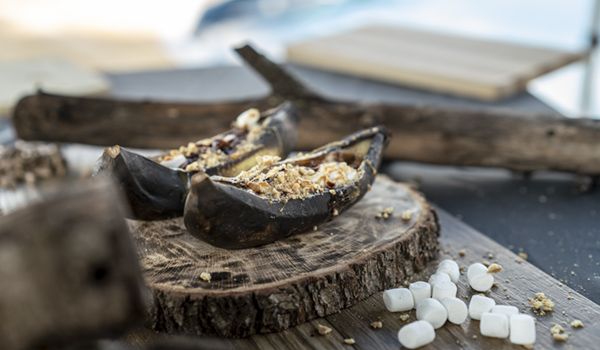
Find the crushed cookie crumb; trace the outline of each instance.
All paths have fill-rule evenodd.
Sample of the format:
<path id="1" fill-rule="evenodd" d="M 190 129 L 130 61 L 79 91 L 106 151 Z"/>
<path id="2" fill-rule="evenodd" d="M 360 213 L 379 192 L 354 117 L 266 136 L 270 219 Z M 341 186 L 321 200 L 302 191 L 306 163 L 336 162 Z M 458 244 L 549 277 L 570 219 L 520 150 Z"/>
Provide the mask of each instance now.
<path id="1" fill-rule="evenodd" d="M 520 252 L 517 254 L 521 259 L 526 260 L 528 259 L 528 254 L 524 252 L 520 251 L 522 252 Z"/>
<path id="2" fill-rule="evenodd" d="M 382 321 L 378 320 L 376 321 L 374 321 L 370 323 L 370 327 L 374 329 L 380 329 L 384 326 L 383 325 Z"/>
<path id="3" fill-rule="evenodd" d="M 548 312 L 552 312 L 555 305 L 553 301 L 547 297 L 543 292 L 537 292 L 534 297 L 529 299 L 529 304 L 532 308 L 533 312 L 541 316 L 545 315 Z"/>
<path id="4" fill-rule="evenodd" d="M 211 280 L 211 274 L 207 272 L 203 272 L 200 274 L 200 278 L 205 281 L 210 282 Z"/>
<path id="5" fill-rule="evenodd" d="M 324 325 L 318 324 L 317 326 L 317 330 L 320 335 L 326 335 L 332 332 L 332 328 L 328 327 Z"/>
<path id="6" fill-rule="evenodd" d="M 465 249 L 462 249 L 458 251 L 458 256 L 460 257 L 464 257 L 466 256 L 466 252 Z"/>
<path id="7" fill-rule="evenodd" d="M 404 313 L 399 316 L 399 318 L 402 322 L 406 322 L 410 317 L 410 316 L 408 313 Z"/>
<path id="8" fill-rule="evenodd" d="M 343 340 L 345 344 L 350 345 L 354 345 L 356 343 L 354 339 L 352 338 L 346 338 Z"/>
<path id="9" fill-rule="evenodd" d="M 497 273 L 502 271 L 503 269 L 504 268 L 500 265 L 496 263 L 493 263 L 489 265 L 487 271 L 489 273 Z"/>
<path id="10" fill-rule="evenodd" d="M 381 219 L 386 220 L 390 218 L 392 216 L 394 209 L 393 207 L 388 207 L 386 208 L 385 208 L 381 211 L 375 216 L 377 219 Z"/>
<path id="11" fill-rule="evenodd" d="M 325 161 L 317 166 L 311 167 L 295 164 L 293 158 L 281 161 L 279 157 L 273 156 L 257 157 L 257 165 L 241 173 L 232 179 L 236 182 L 259 195 L 263 195 L 275 200 L 302 199 L 314 194 L 329 192 L 336 188 L 346 186 L 358 181 L 362 172 L 342 161 Z M 334 208 L 333 214 L 335 217 L 337 212 Z"/>
<path id="12" fill-rule="evenodd" d="M 413 214 L 411 210 L 406 210 L 401 213 L 401 219 L 404 221 L 410 221 L 412 217 Z"/>
<path id="13" fill-rule="evenodd" d="M 491 263 L 489 260 L 484 260 L 483 259 L 482 264 L 488 267 L 492 264 Z"/>
<path id="14" fill-rule="evenodd" d="M 583 322 L 580 320 L 576 319 L 572 321 L 571 320 L 570 324 L 572 328 L 583 328 L 584 326 Z"/>
<path id="15" fill-rule="evenodd" d="M 569 336 L 565 331 L 563 327 L 558 324 L 554 324 L 551 328 L 550 331 L 554 340 L 556 341 L 563 342 L 567 340 Z"/>

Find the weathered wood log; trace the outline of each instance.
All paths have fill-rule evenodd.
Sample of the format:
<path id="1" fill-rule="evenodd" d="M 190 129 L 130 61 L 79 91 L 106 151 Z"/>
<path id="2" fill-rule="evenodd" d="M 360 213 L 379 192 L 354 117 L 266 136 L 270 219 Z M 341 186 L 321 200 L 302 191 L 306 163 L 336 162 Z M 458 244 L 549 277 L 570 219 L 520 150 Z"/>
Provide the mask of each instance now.
<path id="1" fill-rule="evenodd" d="M 62 188 L 60 193 L 47 200 L 14 212 L 0 219 L 0 282 L 0 349 L 23 349 L 117 334 L 126 331 L 128 327 L 141 321 L 145 313 L 143 283 L 133 243 L 123 216 L 124 212 L 119 205 L 121 198 L 109 182 L 97 180 Z"/>
<path id="2" fill-rule="evenodd" d="M 420 195 L 407 186 L 382 177 L 377 180 L 371 192 L 351 209 L 312 232 L 297 235 L 262 247 L 237 250 L 228 250 L 217 248 L 195 238 L 186 232 L 181 219 L 152 222 L 131 221 L 131 229 L 137 243 L 146 280 L 154 295 L 150 324 L 154 329 L 171 333 L 210 334 L 227 337 L 245 337 L 252 334 L 279 331 L 313 319 L 334 313 L 350 306 L 380 290 L 396 286 L 422 268 L 437 255 L 439 229 L 435 213 Z M 395 208 L 393 216 L 386 220 L 375 217 L 384 208 Z M 401 214 L 408 209 L 412 214 L 410 221 L 401 219 Z"/>
<path id="3" fill-rule="evenodd" d="M 555 170 L 591 175 L 600 175 L 600 120 L 557 118 L 553 115 L 510 112 L 493 109 L 450 108 L 419 105 L 364 104 L 326 99 L 311 91 L 286 73 L 283 69 L 246 45 L 237 50 L 244 60 L 269 82 L 273 89 L 271 96 L 252 101 L 218 102 L 207 104 L 190 104 L 69 97 L 42 93 L 26 97 L 19 102 L 14 111 L 14 124 L 20 138 L 64 142 L 79 142 L 105 145 L 118 144 L 134 147 L 169 148 L 200 137 L 205 137 L 227 128 L 228 119 L 222 117 L 233 115 L 250 106 L 265 108 L 279 103 L 284 99 L 291 100 L 298 106 L 301 118 L 299 141 L 299 149 L 311 149 L 365 127 L 382 124 L 395 134 L 385 154 L 387 158 L 439 164 L 504 167 L 516 171 Z"/>

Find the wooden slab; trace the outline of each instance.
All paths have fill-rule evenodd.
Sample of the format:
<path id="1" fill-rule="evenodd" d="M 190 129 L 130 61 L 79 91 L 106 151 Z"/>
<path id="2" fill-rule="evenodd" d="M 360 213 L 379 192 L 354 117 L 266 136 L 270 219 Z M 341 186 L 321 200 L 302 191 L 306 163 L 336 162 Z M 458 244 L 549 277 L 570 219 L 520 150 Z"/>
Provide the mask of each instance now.
<path id="1" fill-rule="evenodd" d="M 536 315 L 537 329 L 537 340 L 533 349 L 596 349 L 600 341 L 600 306 L 589 300 L 527 262 L 519 263 L 516 255 L 440 209 L 436 208 L 442 230 L 440 240 L 442 253 L 439 259 L 450 257 L 456 259 L 462 267 L 484 259 L 501 264 L 505 268 L 497 277 L 498 286 L 488 295 L 500 303 L 515 305 L 523 312 L 531 314 L 526 305 L 528 299 L 536 292 L 543 291 L 556 303 L 555 311 L 542 317 Z M 399 328 L 415 319 L 415 312 L 411 311 L 409 320 L 402 323 L 398 313 L 389 313 L 385 309 L 379 292 L 371 297 L 339 313 L 315 320 L 278 333 L 255 335 L 247 339 L 232 340 L 228 339 L 197 339 L 199 345 L 209 341 L 212 346 L 218 344 L 227 349 L 247 349 L 251 350 L 290 349 L 294 350 L 309 349 L 371 349 L 396 350 L 400 348 L 397 338 Z M 447 324 L 436 331 L 436 340 L 422 350 L 442 349 L 482 349 L 517 350 L 525 348 L 512 345 L 505 340 L 482 337 L 479 333 L 479 321 L 468 321 L 461 325 Z M 157 338 L 163 339 L 164 335 L 141 329 L 129 335 L 125 340 L 132 345 L 152 344 Z M 555 323 L 561 324 L 571 336 L 565 344 L 554 342 L 548 329 Z M 427 278 L 436 269 L 436 262 L 431 262 L 426 269 L 409 279 L 413 281 Z M 463 273 L 459 282 L 459 298 L 470 297 L 473 293 L 466 287 L 466 277 Z M 318 323 L 330 327 L 334 330 L 326 336 L 319 336 L 316 331 Z M 586 327 L 574 331 L 568 324 L 572 319 L 581 319 Z M 374 330 L 368 326 L 374 320 L 382 320 L 383 329 Z M 344 344 L 343 339 L 352 337 L 357 343 L 351 347 Z M 466 255 L 462 258 L 458 256 L 458 251 L 465 249 Z"/>
<path id="2" fill-rule="evenodd" d="M 244 337 L 256 333 L 279 331 L 315 318 L 336 313 L 381 290 L 398 284 L 422 268 L 437 255 L 438 224 L 435 214 L 422 197 L 408 186 L 380 177 L 363 200 L 331 222 L 322 225 L 316 231 L 296 236 L 262 247 L 240 250 L 227 250 L 214 247 L 195 238 L 187 233 L 180 219 L 157 222 L 131 222 L 131 228 L 137 243 L 146 280 L 154 295 L 154 306 L 151 312 L 151 324 L 154 329 L 174 333 L 209 334 L 230 337 Z M 388 220 L 376 219 L 376 215 L 385 207 L 393 207 L 395 214 Z M 409 209 L 413 215 L 407 222 L 401 219 L 399 214 Z M 210 281 L 200 278 L 203 273 L 210 273 Z"/>
<path id="3" fill-rule="evenodd" d="M 288 59 L 292 62 L 313 67 L 385 81 L 433 91 L 441 92 L 487 100 L 494 100 L 511 95 L 524 89 L 529 80 L 582 58 L 586 54 L 569 52 L 553 49 L 521 45 L 511 43 L 477 39 L 433 33 L 411 29 L 385 26 L 368 26 L 348 32 L 335 34 L 331 36 L 311 39 L 293 44 L 287 50 Z"/>

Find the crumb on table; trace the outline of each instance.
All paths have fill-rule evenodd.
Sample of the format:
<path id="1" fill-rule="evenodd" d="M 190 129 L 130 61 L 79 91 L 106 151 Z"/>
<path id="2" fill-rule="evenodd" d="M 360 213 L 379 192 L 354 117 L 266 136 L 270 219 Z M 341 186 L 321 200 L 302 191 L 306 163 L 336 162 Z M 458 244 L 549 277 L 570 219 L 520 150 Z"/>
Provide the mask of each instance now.
<path id="1" fill-rule="evenodd" d="M 534 297 L 529 299 L 529 303 L 534 313 L 542 316 L 549 312 L 553 312 L 555 306 L 554 302 L 550 299 L 542 292 L 537 292 Z"/>

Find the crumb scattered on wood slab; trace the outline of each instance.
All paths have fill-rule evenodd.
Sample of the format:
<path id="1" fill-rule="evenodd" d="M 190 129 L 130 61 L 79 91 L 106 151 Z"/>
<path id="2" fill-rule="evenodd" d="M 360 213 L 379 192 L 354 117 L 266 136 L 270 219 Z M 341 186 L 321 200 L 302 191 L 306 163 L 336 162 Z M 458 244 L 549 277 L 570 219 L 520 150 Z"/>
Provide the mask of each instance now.
<path id="1" fill-rule="evenodd" d="M 332 332 L 332 330 L 331 328 L 324 325 L 318 324 L 317 326 L 317 330 L 320 335 L 326 335 Z"/>
<path id="2" fill-rule="evenodd" d="M 399 319 L 403 322 L 405 322 L 410 318 L 410 314 L 406 313 L 399 315 Z"/>
<path id="3" fill-rule="evenodd" d="M 394 209 L 393 207 L 388 207 L 386 208 L 385 208 L 381 211 L 375 216 L 377 219 L 381 219 L 386 220 L 390 218 L 392 216 Z"/>
<path id="4" fill-rule="evenodd" d="M 406 210 L 401 213 L 401 219 L 404 221 L 410 221 L 412 217 L 413 214 L 411 210 Z"/>
<path id="5" fill-rule="evenodd" d="M 352 338 L 346 338 L 345 340 L 344 338 L 344 343 L 349 345 L 353 345 L 355 344 L 355 340 Z"/>
<path id="6" fill-rule="evenodd" d="M 378 321 L 374 321 L 370 323 L 371 328 L 376 329 L 380 329 L 384 326 L 383 325 L 382 321 L 376 320 Z"/>
<path id="7" fill-rule="evenodd" d="M 571 322 L 570 324 L 572 328 L 583 328 L 584 326 L 583 322 L 580 320 L 576 319 L 572 321 Z"/>
<path id="8" fill-rule="evenodd" d="M 554 340 L 556 341 L 563 342 L 567 340 L 569 336 L 565 331 L 563 327 L 558 324 L 554 324 L 551 328 L 550 331 Z"/>
<path id="9" fill-rule="evenodd" d="M 537 314 L 542 316 L 549 312 L 553 312 L 555 306 L 554 302 L 550 299 L 542 292 L 537 292 L 533 298 L 529 299 L 529 303 L 533 311 Z"/>
<path id="10" fill-rule="evenodd" d="M 493 263 L 489 265 L 487 271 L 489 273 L 497 273 L 502 271 L 503 270 L 502 266 L 496 263 Z"/>
<path id="11" fill-rule="evenodd" d="M 205 281 L 210 282 L 211 280 L 211 274 L 207 272 L 203 272 L 200 274 L 200 278 Z"/>

